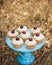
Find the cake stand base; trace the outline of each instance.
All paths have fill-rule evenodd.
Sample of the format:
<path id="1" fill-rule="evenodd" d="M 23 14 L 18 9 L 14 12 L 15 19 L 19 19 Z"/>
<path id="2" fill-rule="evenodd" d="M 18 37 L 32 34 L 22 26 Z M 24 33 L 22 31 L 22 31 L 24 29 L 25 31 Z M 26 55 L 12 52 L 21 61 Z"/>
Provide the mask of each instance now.
<path id="1" fill-rule="evenodd" d="M 35 59 L 35 57 L 32 53 L 28 52 L 23 52 L 25 53 L 21 53 L 16 57 L 17 61 L 18 62 L 23 65 L 27 65 L 33 63 Z"/>

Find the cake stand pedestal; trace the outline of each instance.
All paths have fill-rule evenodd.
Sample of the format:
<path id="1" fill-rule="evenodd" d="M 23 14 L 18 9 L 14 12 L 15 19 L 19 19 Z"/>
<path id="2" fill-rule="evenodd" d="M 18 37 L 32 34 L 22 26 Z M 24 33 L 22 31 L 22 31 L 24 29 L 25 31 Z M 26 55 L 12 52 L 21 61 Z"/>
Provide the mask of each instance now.
<path id="1" fill-rule="evenodd" d="M 44 39 L 42 42 L 42 43 L 36 45 L 35 48 L 31 49 L 27 49 L 26 46 L 27 45 L 24 45 L 20 48 L 14 48 L 14 47 L 11 42 L 11 39 L 7 37 L 6 38 L 7 45 L 10 46 L 8 47 L 17 52 L 20 52 L 18 56 L 16 58 L 17 62 L 18 62 L 23 65 L 27 65 L 33 63 L 35 60 L 35 54 L 34 56 L 31 52 L 37 51 L 38 50 L 44 46 L 46 40 Z"/>

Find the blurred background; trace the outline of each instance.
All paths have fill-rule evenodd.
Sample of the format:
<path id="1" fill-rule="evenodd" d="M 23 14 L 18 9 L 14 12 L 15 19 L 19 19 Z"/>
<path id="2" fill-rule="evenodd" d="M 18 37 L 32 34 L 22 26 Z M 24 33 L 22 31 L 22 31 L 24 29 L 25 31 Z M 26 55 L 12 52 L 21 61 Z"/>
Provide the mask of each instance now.
<path id="1" fill-rule="evenodd" d="M 30 65 L 52 65 L 52 51 L 51 53 L 52 49 L 52 0 L 0 0 L 0 65 L 21 65 L 17 63 L 15 59 L 15 56 L 18 54 L 20 54 L 9 49 L 7 45 L 6 46 L 6 42 L 5 39 L 8 31 L 13 28 L 15 29 L 20 25 L 25 25 L 29 28 L 34 27 L 32 26 L 36 26 L 40 27 L 40 28 L 42 32 L 45 36 L 47 40 L 46 41 L 44 47 L 38 51 L 34 52 L 33 52 L 36 56 L 36 61 Z"/>

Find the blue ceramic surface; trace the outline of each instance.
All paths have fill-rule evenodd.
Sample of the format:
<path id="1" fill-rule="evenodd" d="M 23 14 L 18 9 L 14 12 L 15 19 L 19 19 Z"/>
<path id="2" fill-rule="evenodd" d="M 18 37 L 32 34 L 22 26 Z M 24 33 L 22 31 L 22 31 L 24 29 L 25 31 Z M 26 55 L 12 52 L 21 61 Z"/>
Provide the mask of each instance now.
<path id="1" fill-rule="evenodd" d="M 6 41 L 8 46 L 13 50 L 19 52 L 31 52 L 36 51 L 42 47 L 43 47 L 43 46 L 45 43 L 45 38 L 42 43 L 38 44 L 32 49 L 28 49 L 27 50 L 26 45 L 24 45 L 20 48 L 17 48 L 13 47 L 12 43 L 11 42 L 10 38 L 6 37 Z"/>
<path id="2" fill-rule="evenodd" d="M 27 53 L 29 52 L 25 53 L 27 52 L 19 54 L 16 58 L 18 60 L 16 61 L 23 65 L 27 65 L 33 63 L 35 60 L 35 56 L 31 53 Z"/>
<path id="3" fill-rule="evenodd" d="M 14 48 L 14 46 L 13 46 L 10 38 L 6 37 L 6 41 L 8 46 L 13 50 L 17 52 L 21 52 L 21 54 L 19 54 L 16 58 L 19 63 L 23 65 L 27 65 L 32 63 L 33 61 L 34 63 L 35 57 L 31 52 L 37 51 L 38 50 L 42 47 L 43 47 L 45 43 L 45 39 L 41 42 L 43 43 L 38 44 L 32 49 L 28 49 L 27 50 L 26 45 L 24 45 L 20 48 Z M 30 30 L 26 31 L 30 34 L 30 37 L 32 37 Z M 25 44 L 25 43 L 24 42 L 24 44 Z"/>
<path id="4" fill-rule="evenodd" d="M 13 46 L 10 38 L 6 37 L 6 41 L 8 46 L 13 50 L 19 52 L 31 52 L 39 50 L 42 46 L 43 48 L 43 46 L 45 43 L 45 39 L 41 42 L 43 43 L 38 44 L 32 49 L 28 49 L 27 50 L 26 45 L 24 45 L 20 48 L 14 48 Z M 26 31 L 30 34 L 30 37 L 32 37 L 30 30 Z M 24 42 L 24 44 L 25 44 L 25 43 Z"/>

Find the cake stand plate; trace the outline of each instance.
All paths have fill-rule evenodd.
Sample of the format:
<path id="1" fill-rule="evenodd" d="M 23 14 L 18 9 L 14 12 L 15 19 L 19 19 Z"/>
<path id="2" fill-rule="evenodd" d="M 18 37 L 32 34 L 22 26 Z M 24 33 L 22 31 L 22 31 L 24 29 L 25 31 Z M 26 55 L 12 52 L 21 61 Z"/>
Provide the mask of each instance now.
<path id="1" fill-rule="evenodd" d="M 28 49 L 27 50 L 26 45 L 24 45 L 20 48 L 15 48 L 12 43 L 10 38 L 6 37 L 6 41 L 8 46 L 9 46 L 9 48 L 17 52 L 21 52 L 20 53 L 16 58 L 17 62 L 18 62 L 23 65 L 27 65 L 33 63 L 35 61 L 35 57 L 31 52 L 37 51 L 38 50 L 44 46 L 46 39 L 43 40 L 42 43 L 38 44 L 32 49 Z M 24 42 L 24 44 L 25 44 L 25 43 Z"/>

